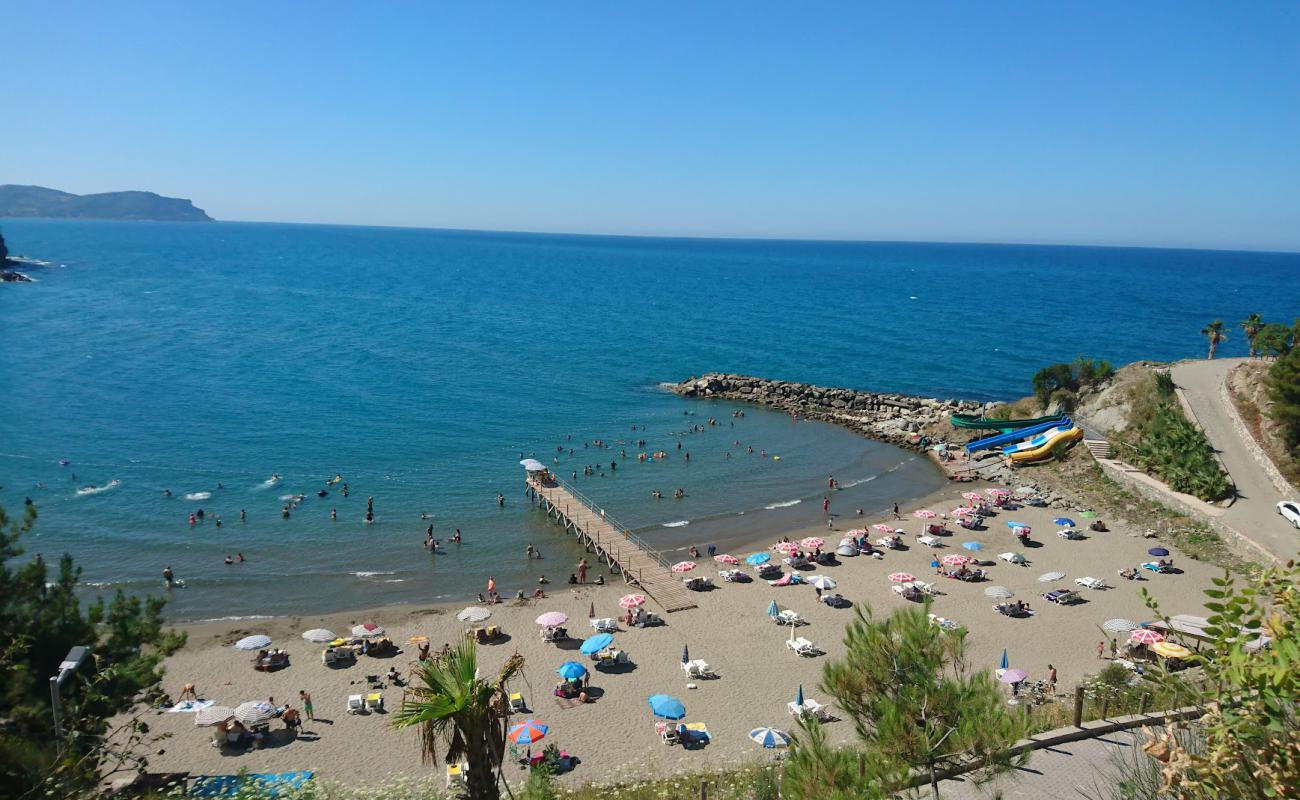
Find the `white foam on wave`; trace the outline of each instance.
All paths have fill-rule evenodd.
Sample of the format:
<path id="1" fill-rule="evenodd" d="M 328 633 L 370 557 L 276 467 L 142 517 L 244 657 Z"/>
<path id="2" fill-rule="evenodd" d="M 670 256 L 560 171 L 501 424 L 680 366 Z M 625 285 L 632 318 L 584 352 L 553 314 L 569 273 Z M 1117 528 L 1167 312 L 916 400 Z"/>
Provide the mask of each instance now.
<path id="1" fill-rule="evenodd" d="M 206 500 L 211 498 L 211 492 L 203 491 L 199 492 L 194 492 L 185 494 L 185 499 L 193 501 Z"/>
<path id="2" fill-rule="evenodd" d="M 387 583 L 396 583 L 405 582 L 407 579 L 387 579 L 382 582 Z"/>
<path id="3" fill-rule="evenodd" d="M 233 615 L 214 618 L 209 618 L 198 620 L 198 622 L 215 622 L 238 621 L 251 620 L 272 619 L 273 617 L 269 615 Z"/>
<path id="4" fill-rule="evenodd" d="M 394 571 L 358 571 L 358 572 L 349 573 L 356 577 L 370 577 L 388 575 L 393 575 L 398 574 Z"/>
<path id="5" fill-rule="evenodd" d="M 120 480 L 115 479 L 109 481 L 105 486 L 90 486 L 77 489 L 75 493 L 79 496 L 88 496 L 112 490 L 121 484 Z"/>
<path id="6" fill-rule="evenodd" d="M 289 494 L 279 496 L 279 500 L 286 501 L 296 499 L 296 495 Z"/>
<path id="7" fill-rule="evenodd" d="M 874 480 L 879 476 L 873 475 L 868 477 L 846 483 L 840 485 L 840 488 L 851 488 Z"/>
<path id="8" fill-rule="evenodd" d="M 689 520 L 681 520 L 662 524 L 662 527 L 671 528 L 683 527 L 690 524 Z"/>
<path id="9" fill-rule="evenodd" d="M 787 501 L 770 504 L 763 507 L 767 510 L 774 510 L 779 508 L 790 507 L 802 503 L 802 499 L 796 499 Z"/>

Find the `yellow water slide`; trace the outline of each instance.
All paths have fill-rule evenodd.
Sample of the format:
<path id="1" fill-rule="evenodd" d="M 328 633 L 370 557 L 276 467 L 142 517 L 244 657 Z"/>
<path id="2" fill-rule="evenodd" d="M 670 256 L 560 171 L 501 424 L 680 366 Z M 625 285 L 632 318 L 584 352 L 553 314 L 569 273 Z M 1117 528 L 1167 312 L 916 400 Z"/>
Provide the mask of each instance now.
<path id="1" fill-rule="evenodd" d="M 1075 442 L 1084 436 L 1082 428 L 1075 426 L 1065 430 L 1059 431 L 1048 437 L 1042 444 L 1037 447 L 1008 454 L 1010 462 L 1017 464 L 1031 463 L 1045 459 L 1051 456 L 1057 446 Z"/>

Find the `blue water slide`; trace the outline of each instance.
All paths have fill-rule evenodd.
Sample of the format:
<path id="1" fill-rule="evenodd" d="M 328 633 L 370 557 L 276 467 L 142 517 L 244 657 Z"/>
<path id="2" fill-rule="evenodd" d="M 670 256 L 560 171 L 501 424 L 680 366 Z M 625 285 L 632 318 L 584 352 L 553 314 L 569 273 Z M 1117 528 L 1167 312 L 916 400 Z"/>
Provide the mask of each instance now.
<path id="1" fill-rule="evenodd" d="M 1045 432 L 1053 428 L 1061 426 L 1068 428 L 1073 425 L 1072 421 L 1068 416 L 1063 416 L 1058 419 L 1028 428 L 983 438 L 965 445 L 965 449 L 968 454 L 987 449 L 1015 443 Z"/>

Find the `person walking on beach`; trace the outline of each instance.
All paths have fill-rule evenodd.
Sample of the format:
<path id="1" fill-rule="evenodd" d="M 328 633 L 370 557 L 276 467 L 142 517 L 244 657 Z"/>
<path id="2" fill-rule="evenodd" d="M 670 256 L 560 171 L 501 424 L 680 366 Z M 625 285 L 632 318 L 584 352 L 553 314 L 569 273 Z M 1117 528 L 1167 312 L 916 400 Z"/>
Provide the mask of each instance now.
<path id="1" fill-rule="evenodd" d="M 1103 640 L 1098 642 L 1096 650 L 1098 659 L 1104 659 L 1105 657 L 1106 642 Z"/>
<path id="2" fill-rule="evenodd" d="M 1116 639 L 1112 638 L 1110 641 L 1110 655 L 1112 659 L 1116 658 L 1118 655 L 1118 644 Z"/>
<path id="3" fill-rule="evenodd" d="M 824 497 L 822 505 L 823 511 L 825 513 L 829 513 L 829 497 Z"/>
<path id="4" fill-rule="evenodd" d="M 894 501 L 892 508 L 892 512 L 894 520 L 900 520 L 902 519 L 900 514 L 899 505 Z"/>
<path id="5" fill-rule="evenodd" d="M 1048 668 L 1048 676 L 1047 680 L 1049 692 L 1054 696 L 1056 694 L 1057 678 L 1057 671 L 1053 665 L 1049 663 Z"/>
<path id="6" fill-rule="evenodd" d="M 303 708 L 303 713 L 308 720 L 314 720 L 314 713 L 311 695 L 304 690 L 300 690 L 299 695 Z"/>
<path id="7" fill-rule="evenodd" d="M 588 566 L 586 559 L 584 558 L 580 560 L 578 567 L 578 573 L 579 583 L 586 584 L 586 577 Z"/>

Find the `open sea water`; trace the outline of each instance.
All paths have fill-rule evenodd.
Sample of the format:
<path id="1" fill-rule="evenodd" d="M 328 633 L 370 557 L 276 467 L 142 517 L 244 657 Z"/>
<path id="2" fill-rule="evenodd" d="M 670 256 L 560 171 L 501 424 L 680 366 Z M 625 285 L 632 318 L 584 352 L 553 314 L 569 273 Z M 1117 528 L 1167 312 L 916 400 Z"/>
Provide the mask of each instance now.
<path id="1" fill-rule="evenodd" d="M 655 239 L 292 225 L 5 220 L 2 228 L 12 251 L 48 263 L 30 270 L 39 283 L 0 286 L 0 502 L 15 515 L 30 496 L 42 518 L 24 541 L 29 555 L 74 553 L 91 590 L 160 591 L 162 566 L 171 565 L 186 587 L 172 592 L 170 614 L 188 619 L 254 616 L 461 598 L 482 590 L 488 573 L 506 590 L 530 587 L 542 573 L 561 584 L 582 554 L 523 497 L 520 453 L 547 461 L 624 523 L 664 550 L 761 537 L 787 526 L 818 523 L 828 473 L 849 487 L 832 510 L 879 509 L 931 492 L 944 481 L 926 460 L 836 428 L 750 407 L 679 399 L 658 385 L 712 370 L 915 394 L 992 400 L 1026 395 L 1030 374 L 1044 364 L 1088 354 L 1115 362 L 1204 356 L 1200 327 L 1218 317 L 1232 326 L 1223 354 L 1245 354 L 1237 322 L 1251 312 L 1289 323 L 1300 311 L 1300 254 L 1028 246 Z M 432 556 L 421 546 L 430 520 L 446 551 Z M 307 498 L 284 520 L 285 497 L 301 493 Z M 660 449 L 670 457 L 641 464 L 634 455 Z M 350 497 L 324 482 L 337 474 L 350 485 Z M 374 497 L 376 522 L 363 522 L 367 497 Z M 207 520 L 191 528 L 187 516 L 201 507 Z M 227 567 L 222 559 L 239 551 L 248 561 Z M 529 542 L 544 558 L 525 560 Z M 445 543 L 460 527 L 464 544 Z"/>

